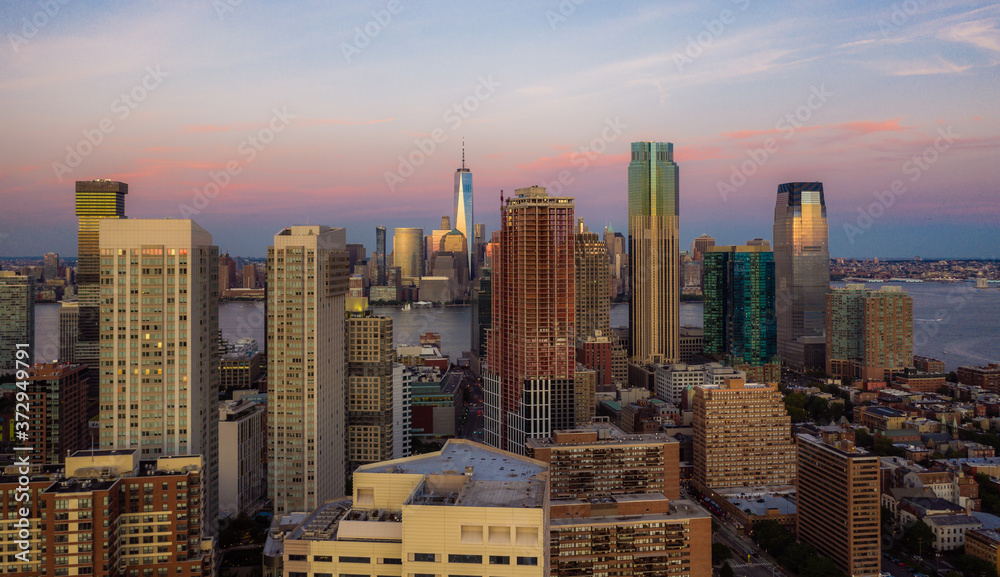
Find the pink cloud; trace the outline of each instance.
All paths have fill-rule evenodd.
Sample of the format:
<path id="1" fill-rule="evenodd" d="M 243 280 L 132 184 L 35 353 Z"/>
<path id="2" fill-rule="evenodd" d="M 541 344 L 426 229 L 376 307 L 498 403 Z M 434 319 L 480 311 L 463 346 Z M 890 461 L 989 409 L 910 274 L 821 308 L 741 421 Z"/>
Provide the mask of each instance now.
<path id="1" fill-rule="evenodd" d="M 267 127 L 268 123 L 238 123 L 218 125 L 213 124 L 201 125 L 186 125 L 182 127 L 182 133 L 207 133 L 216 132 L 247 131 L 261 129 Z M 358 126 L 375 124 L 387 122 L 394 120 L 393 118 L 366 120 L 337 119 L 327 118 L 303 118 L 294 120 L 295 123 L 312 126 L 321 125 L 339 125 Z"/>
<path id="2" fill-rule="evenodd" d="M 543 157 L 526 164 L 517 164 L 519 169 L 528 172 L 557 172 L 565 169 L 576 171 L 595 166 L 603 166 L 627 164 L 630 158 L 630 153 L 625 153 L 613 155 L 609 154 L 601 154 L 596 156 L 592 153 L 588 156 L 578 152 L 568 152 L 552 157 Z"/>

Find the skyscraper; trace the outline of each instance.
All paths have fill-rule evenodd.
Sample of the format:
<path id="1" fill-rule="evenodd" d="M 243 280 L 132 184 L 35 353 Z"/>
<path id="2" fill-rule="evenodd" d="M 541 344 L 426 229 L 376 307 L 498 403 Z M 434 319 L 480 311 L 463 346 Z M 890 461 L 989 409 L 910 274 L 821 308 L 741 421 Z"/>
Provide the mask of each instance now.
<path id="1" fill-rule="evenodd" d="M 345 302 L 348 285 L 348 259 L 345 229 L 308 225 L 287 228 L 277 234 L 267 256 L 267 303 L 268 317 L 267 338 L 268 370 L 268 487 L 275 514 L 311 510 L 324 501 L 344 494 L 346 458 L 346 353 Z"/>
<path id="2" fill-rule="evenodd" d="M 692 242 L 691 255 L 691 259 L 694 261 L 701 261 L 704 253 L 706 252 L 709 247 L 715 247 L 716 239 L 707 234 L 703 234 L 697 238 Z"/>
<path id="3" fill-rule="evenodd" d="M 838 433 L 824 432 L 822 439 L 806 434 L 798 434 L 797 523 L 797 532 L 799 539 L 814 546 L 823 554 L 829 557 L 846 573 L 858 577 L 877 577 L 880 573 L 880 487 L 880 458 L 854 446 L 852 431 Z"/>
<path id="4" fill-rule="evenodd" d="M 364 464 L 392 459 L 394 454 L 393 409 L 394 398 L 393 385 L 393 366 L 395 359 L 395 352 L 393 348 L 393 320 L 390 316 L 373 315 L 365 298 L 348 298 L 346 314 L 347 340 L 347 414 L 348 476 L 358 467 Z"/>
<path id="5" fill-rule="evenodd" d="M 746 383 L 743 379 L 731 378 L 723 385 L 701 385 L 694 388 L 693 411 L 693 449 L 694 463 L 693 480 L 698 489 L 749 486 L 753 487 L 787 485 L 795 481 L 795 448 L 791 434 L 791 421 L 784 406 L 783 397 L 776 385 Z"/>
<path id="6" fill-rule="evenodd" d="M 576 338 L 585 339 L 594 335 L 599 331 L 601 335 L 610 336 L 610 304 L 609 293 L 610 271 L 608 265 L 608 257 L 605 244 L 596 232 L 577 230 L 575 237 L 575 260 L 576 274 L 575 278 L 576 302 L 575 306 Z"/>
<path id="7" fill-rule="evenodd" d="M 59 278 L 59 272 L 60 264 L 59 255 L 56 253 L 46 253 L 44 256 L 44 276 L 45 280 L 53 280 Z"/>
<path id="8" fill-rule="evenodd" d="M 679 356 L 679 205 L 678 166 L 673 160 L 673 143 L 636 142 L 632 144 L 631 161 L 628 169 L 629 265 L 631 296 L 629 308 L 631 358 L 637 362 L 675 363 Z"/>
<path id="9" fill-rule="evenodd" d="M 376 248 L 377 286 L 385 286 L 387 282 L 386 267 L 386 230 L 384 226 L 376 226 Z"/>
<path id="10" fill-rule="evenodd" d="M 465 167 L 465 160 L 464 141 L 463 139 L 462 167 L 456 170 L 454 181 L 454 228 L 460 231 L 465 237 L 467 245 L 466 250 L 466 255 L 468 259 L 468 270 L 474 273 L 473 258 L 474 253 L 473 206 L 473 187 L 471 171 Z"/>
<path id="11" fill-rule="evenodd" d="M 541 186 L 517 189 L 503 206 L 497 251 L 492 259 L 492 327 L 488 332 L 487 369 L 485 373 L 484 437 L 487 444 L 524 455 L 526 438 L 549 438 L 552 430 L 570 428 L 574 425 L 575 331 L 575 281 L 574 204 L 571 198 L 549 196 Z"/>
<path id="12" fill-rule="evenodd" d="M 31 363 L 35 360 L 34 333 L 34 299 L 33 284 L 30 277 L 18 275 L 11 271 L 0 271 L 0 370 L 17 370 L 16 359 Z M 28 344 L 29 359 L 17 359 L 18 344 Z"/>
<path id="13" fill-rule="evenodd" d="M 827 344 L 826 373 L 835 377 L 868 380 L 885 380 L 891 372 L 901 370 L 913 364 L 913 299 L 899 286 L 885 286 L 877 291 L 868 291 L 863 284 L 849 284 L 843 288 L 832 289 L 827 295 Z"/>
<path id="14" fill-rule="evenodd" d="M 784 363 L 798 370 L 825 369 L 825 296 L 830 287 L 830 275 L 827 220 L 823 185 L 819 182 L 795 182 L 778 185 L 773 232 L 775 269 L 778 353 Z"/>
<path id="15" fill-rule="evenodd" d="M 214 531 L 218 513 L 218 325 L 218 248 L 212 244 L 212 235 L 191 220 L 151 219 L 102 219 L 99 225 L 99 285 L 106 287 L 101 303 L 100 380 L 100 446 L 107 449 L 139 449 L 144 459 L 181 455 L 202 455 L 208 482 L 207 519 Z"/>
<path id="16" fill-rule="evenodd" d="M 471 271 L 473 279 L 478 278 L 483 264 L 486 242 L 486 231 L 485 224 L 478 223 L 474 224 L 473 253 L 472 257 L 473 267 Z"/>
<path id="17" fill-rule="evenodd" d="M 718 246 L 707 248 L 702 261 L 704 275 L 704 353 L 725 356 L 734 363 L 760 366 L 772 360 L 777 349 L 774 292 L 774 268 L 773 255 L 768 245 L 758 246 Z"/>
<path id="18" fill-rule="evenodd" d="M 59 360 L 64 363 L 76 364 L 75 356 L 76 350 L 76 345 L 79 333 L 79 301 L 61 301 L 59 312 L 59 325 L 60 329 L 59 340 Z"/>
<path id="19" fill-rule="evenodd" d="M 100 303 L 99 224 L 101 219 L 120 219 L 125 217 L 125 196 L 128 192 L 128 184 L 109 180 L 76 181 L 76 214 L 79 218 L 77 283 L 79 299 L 79 336 L 77 340 L 76 362 L 87 365 L 92 396 L 96 394 L 99 383 L 99 356 L 100 342 L 99 317 Z"/>
<path id="20" fill-rule="evenodd" d="M 424 237 L 422 228 L 396 228 L 394 232 L 393 244 L 393 265 L 400 268 L 403 277 L 418 278 L 424 275 Z"/>
<path id="21" fill-rule="evenodd" d="M 32 447 L 31 463 L 62 463 L 66 456 L 91 446 L 87 414 L 87 385 L 84 366 L 61 363 L 37 363 L 29 370 L 28 403 L 28 416 L 33 425 L 28 431 L 28 437 L 23 446 Z"/>

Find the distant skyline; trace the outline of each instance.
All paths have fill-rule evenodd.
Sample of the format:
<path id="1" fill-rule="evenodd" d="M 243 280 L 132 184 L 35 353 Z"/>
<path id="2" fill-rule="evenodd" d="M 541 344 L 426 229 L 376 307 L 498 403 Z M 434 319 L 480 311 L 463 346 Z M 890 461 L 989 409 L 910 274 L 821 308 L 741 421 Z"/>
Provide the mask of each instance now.
<path id="1" fill-rule="evenodd" d="M 577 213 L 598 233 L 607 223 L 627 233 L 627 173 L 631 141 L 672 141 L 680 172 L 680 247 L 705 232 L 724 245 L 771 237 L 774 191 L 784 181 L 822 181 L 826 192 L 831 257 L 1000 258 L 1000 194 L 995 160 L 1000 150 L 1000 5 L 985 1 L 911 4 L 821 0 L 809 3 L 724 0 L 713 4 L 639 2 L 622 5 L 583 1 L 520 1 L 482 7 L 455 1 L 416 6 L 401 0 L 342 5 L 251 0 L 124 4 L 108 1 L 72 3 L 59 0 L 47 12 L 36 0 L 0 4 L 0 96 L 5 106 L 0 162 L 0 256 L 76 255 L 75 180 L 106 178 L 130 184 L 126 215 L 137 218 L 192 217 L 230 255 L 263 256 L 276 231 L 296 223 L 346 227 L 348 240 L 375 250 L 375 227 L 398 227 L 438 228 L 442 214 L 453 216 L 453 179 L 466 140 L 466 166 L 476 174 L 475 219 L 491 231 L 499 229 L 500 193 L 536 184 L 575 199 Z M 216 198 L 202 205 L 195 191 L 212 191 L 221 182 Z"/>

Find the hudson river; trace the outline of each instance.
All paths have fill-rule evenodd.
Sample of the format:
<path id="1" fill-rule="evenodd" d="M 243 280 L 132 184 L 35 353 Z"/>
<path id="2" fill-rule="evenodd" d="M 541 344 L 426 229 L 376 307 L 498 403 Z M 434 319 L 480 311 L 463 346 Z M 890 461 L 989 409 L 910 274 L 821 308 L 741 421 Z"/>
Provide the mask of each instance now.
<path id="1" fill-rule="evenodd" d="M 914 299 L 914 353 L 944 360 L 949 371 L 960 365 L 981 365 L 991 362 L 1000 362 L 1000 290 L 994 282 L 989 289 L 977 290 L 969 283 L 874 283 L 867 286 L 872 289 L 887 285 L 901 285 Z M 443 352 L 454 360 L 471 347 L 471 307 L 465 306 L 405 310 L 389 307 L 374 307 L 374 312 L 393 316 L 395 344 L 417 344 L 421 333 L 436 332 L 441 334 Z M 255 338 L 264 349 L 265 329 L 263 302 L 228 302 L 220 306 L 220 327 L 225 338 L 232 340 L 244 337 Z M 54 359 L 58 357 L 58 304 L 37 304 L 35 360 Z M 681 321 L 683 325 L 702 326 L 702 303 L 681 303 Z M 624 326 L 628 325 L 628 304 L 611 304 L 611 326 Z M 832 283 L 840 287 L 846 283 Z"/>

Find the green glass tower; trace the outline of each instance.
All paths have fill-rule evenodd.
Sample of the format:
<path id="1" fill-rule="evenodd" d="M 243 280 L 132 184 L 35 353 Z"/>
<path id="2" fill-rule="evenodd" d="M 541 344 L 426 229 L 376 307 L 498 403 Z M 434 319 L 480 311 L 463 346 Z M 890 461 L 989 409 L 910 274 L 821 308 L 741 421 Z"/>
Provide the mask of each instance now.
<path id="1" fill-rule="evenodd" d="M 708 248 L 703 256 L 705 354 L 724 355 L 734 363 L 761 366 L 771 361 L 777 353 L 777 330 L 775 310 L 775 288 L 774 255 L 768 245 L 758 246 L 720 246 Z"/>
<path id="2" fill-rule="evenodd" d="M 678 166 L 673 159 L 673 144 L 666 142 L 634 142 L 631 147 L 631 161 L 628 169 L 629 273 L 631 294 L 629 309 L 631 358 L 637 362 L 654 362 L 673 363 L 679 359 L 679 203 Z"/>

